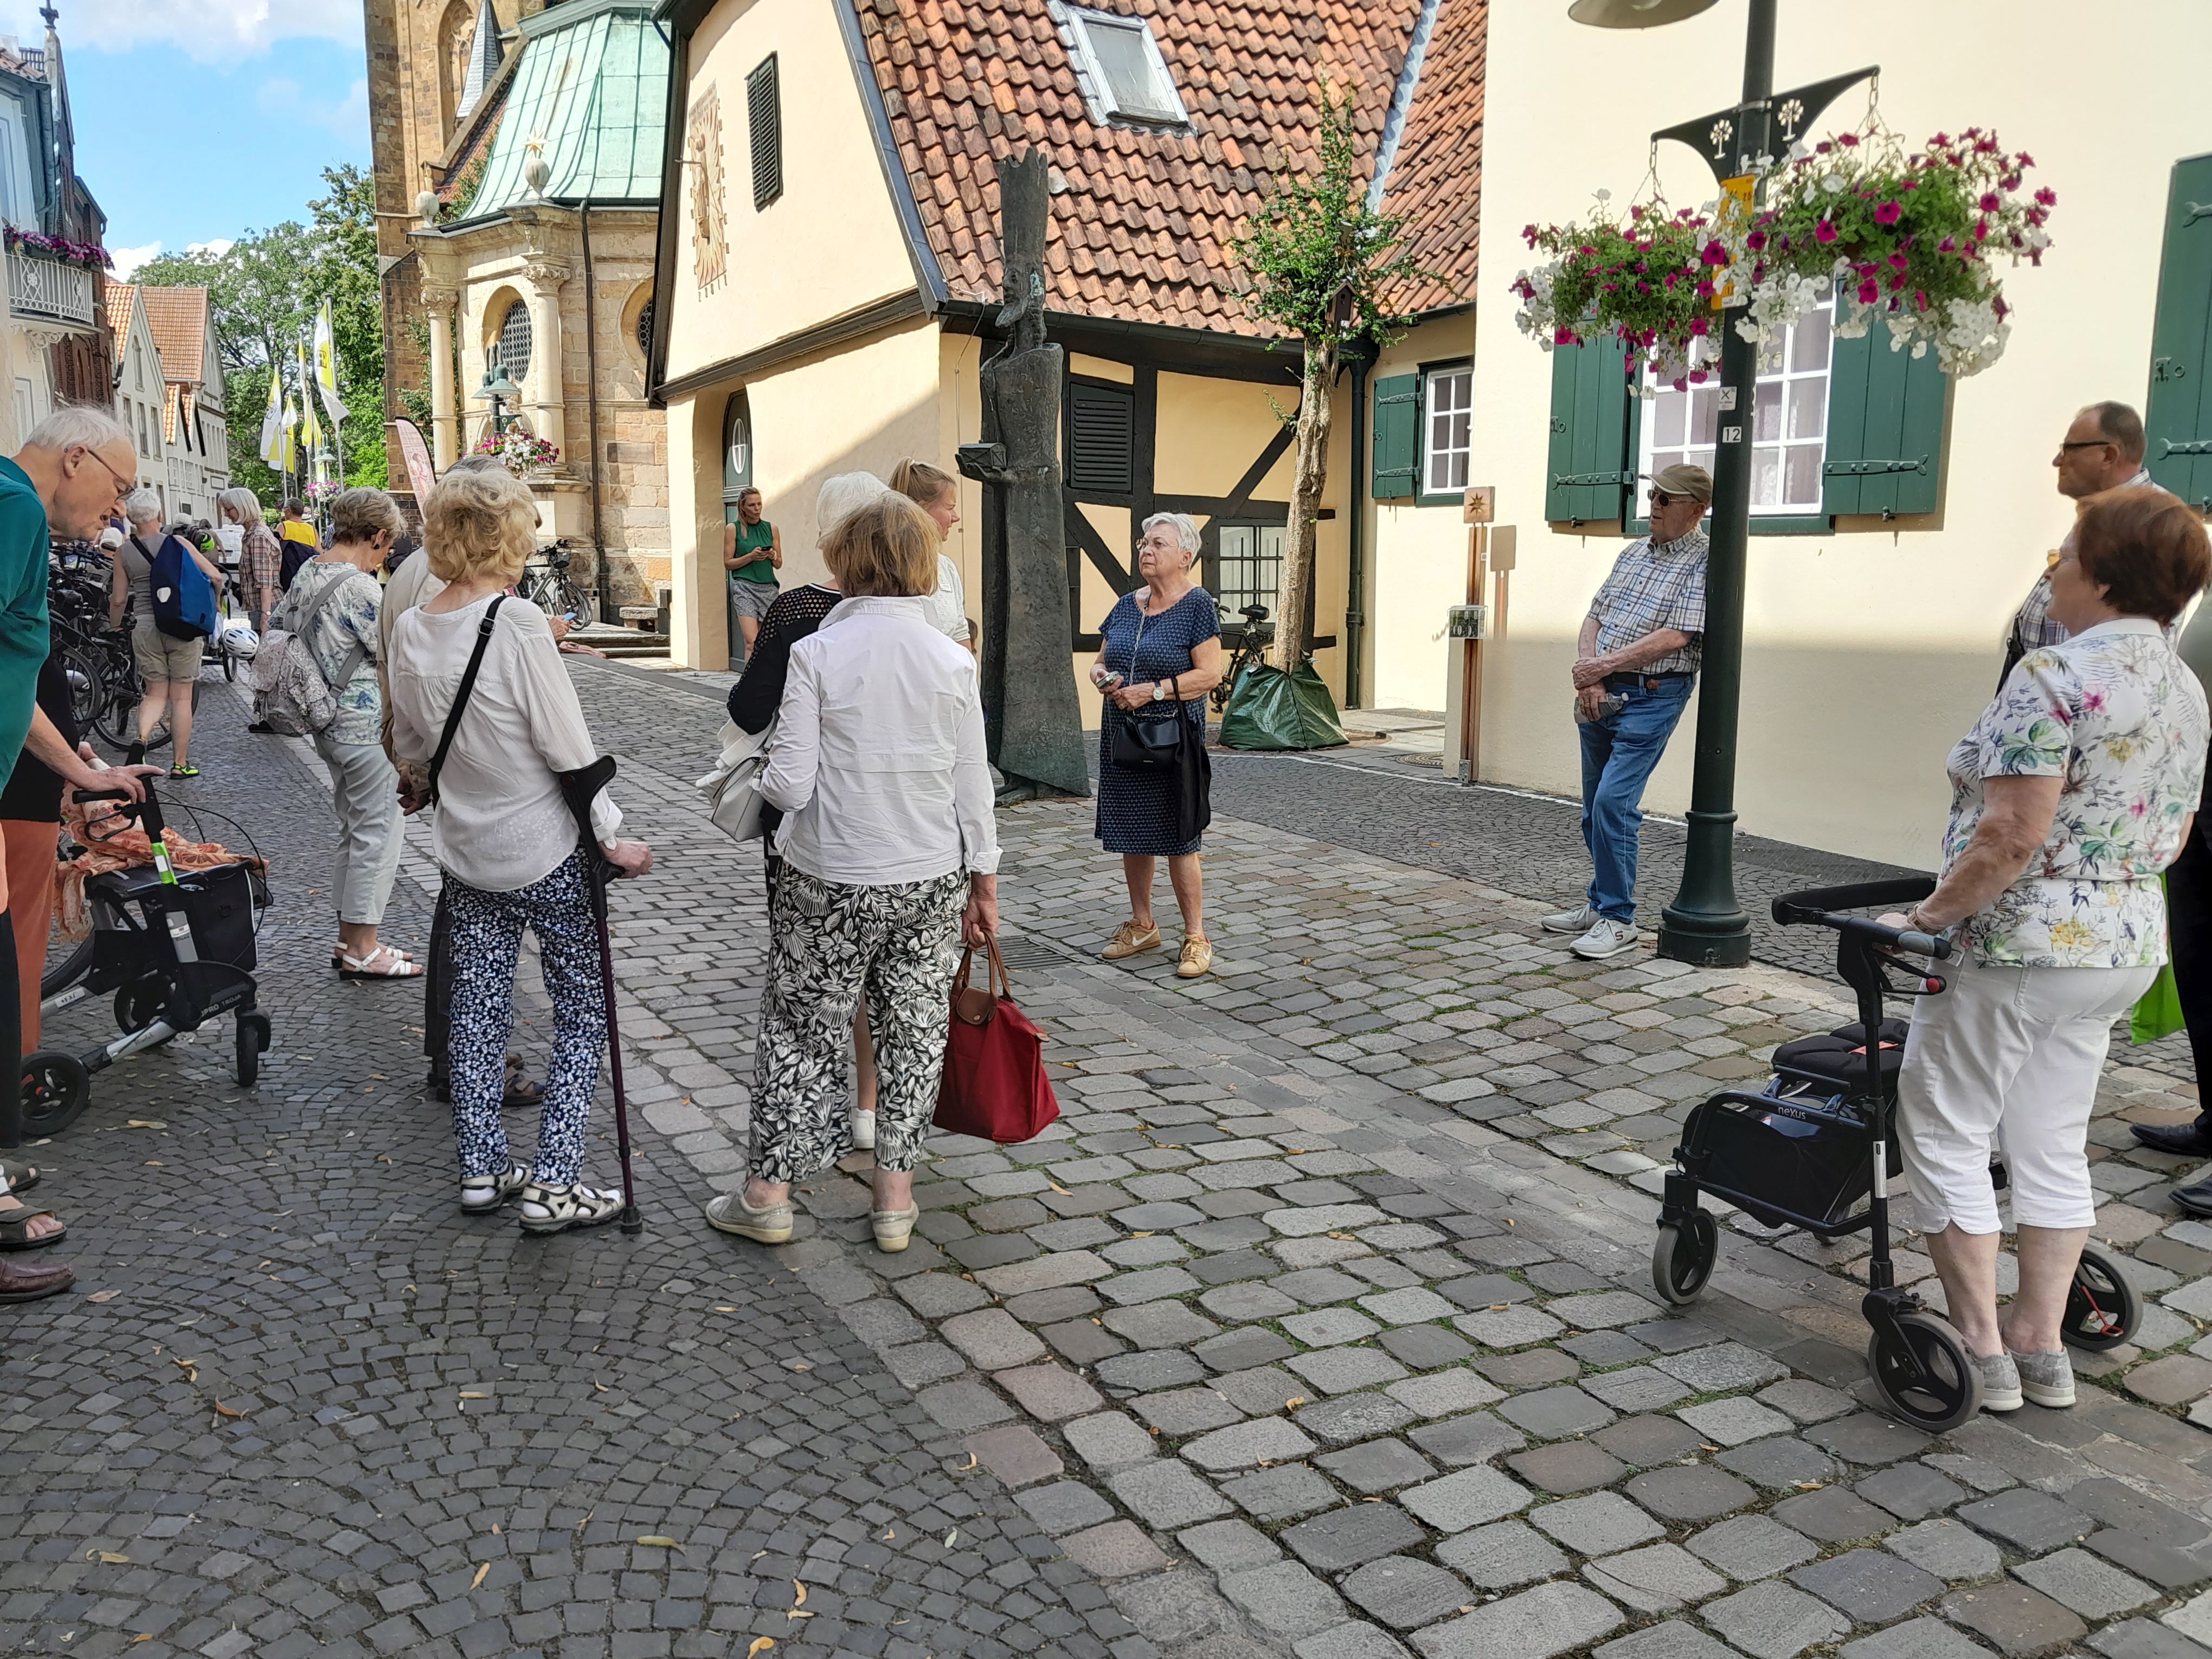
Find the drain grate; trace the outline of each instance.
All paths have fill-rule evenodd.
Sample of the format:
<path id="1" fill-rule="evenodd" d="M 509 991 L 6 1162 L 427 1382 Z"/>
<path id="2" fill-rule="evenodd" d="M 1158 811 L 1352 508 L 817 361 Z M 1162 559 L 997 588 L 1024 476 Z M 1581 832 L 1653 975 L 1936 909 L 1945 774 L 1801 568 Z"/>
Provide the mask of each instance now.
<path id="1" fill-rule="evenodd" d="M 1010 971 L 1047 971 L 1066 964 L 1066 959 L 1042 943 L 1024 936 L 1002 932 L 1000 937 L 1000 957 Z"/>

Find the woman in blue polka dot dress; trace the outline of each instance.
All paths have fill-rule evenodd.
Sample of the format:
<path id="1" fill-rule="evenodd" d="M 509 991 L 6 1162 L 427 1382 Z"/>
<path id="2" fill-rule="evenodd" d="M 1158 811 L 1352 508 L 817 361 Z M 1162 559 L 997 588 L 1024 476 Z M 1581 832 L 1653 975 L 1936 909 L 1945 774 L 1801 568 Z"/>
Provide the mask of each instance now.
<path id="1" fill-rule="evenodd" d="M 1185 931 L 1176 975 L 1193 979 L 1209 971 L 1212 954 L 1203 927 L 1200 839 L 1178 836 L 1176 772 L 1118 768 L 1112 759 L 1114 732 L 1123 722 L 1182 718 L 1196 742 L 1204 743 L 1204 697 L 1223 678 L 1218 610 L 1213 599 L 1193 578 L 1201 542 L 1194 520 L 1183 514 L 1160 514 L 1145 520 L 1137 568 L 1147 586 L 1119 599 L 1101 625 L 1102 647 L 1090 675 L 1104 696 L 1095 833 L 1108 851 L 1121 854 L 1132 915 L 1101 953 L 1113 961 L 1159 947 L 1161 939 L 1151 905 L 1157 858 L 1164 856 Z"/>

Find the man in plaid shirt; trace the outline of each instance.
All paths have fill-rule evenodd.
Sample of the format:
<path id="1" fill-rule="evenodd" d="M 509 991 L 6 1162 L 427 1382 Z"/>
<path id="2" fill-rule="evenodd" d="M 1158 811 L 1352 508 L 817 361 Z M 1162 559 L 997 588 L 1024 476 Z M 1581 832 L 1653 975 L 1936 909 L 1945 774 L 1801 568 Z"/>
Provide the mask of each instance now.
<path id="1" fill-rule="evenodd" d="M 1711 478 L 1703 467 L 1676 464 L 1654 476 L 1650 494 L 1650 533 L 1624 550 L 1595 598 L 1581 631 L 1572 675 L 1582 748 L 1583 830 L 1594 869 L 1584 904 L 1541 919 L 1545 930 L 1577 934 L 1569 949 L 1592 960 L 1616 956 L 1637 945 L 1633 898 L 1642 793 L 1686 705 L 1699 662 L 1705 621 L 1707 539 L 1699 526 L 1711 498 Z"/>
<path id="2" fill-rule="evenodd" d="M 2141 417 L 2131 406 L 2114 400 L 2091 404 L 2077 412 L 2053 459 L 2058 493 L 2078 502 L 2110 488 L 2148 486 L 2154 482 L 2142 461 L 2147 445 Z M 2022 657 L 2031 652 L 2064 641 L 2067 631 L 2050 617 L 2051 592 L 2048 572 L 2061 556 L 2055 550 L 2008 627 L 2000 686 Z"/>

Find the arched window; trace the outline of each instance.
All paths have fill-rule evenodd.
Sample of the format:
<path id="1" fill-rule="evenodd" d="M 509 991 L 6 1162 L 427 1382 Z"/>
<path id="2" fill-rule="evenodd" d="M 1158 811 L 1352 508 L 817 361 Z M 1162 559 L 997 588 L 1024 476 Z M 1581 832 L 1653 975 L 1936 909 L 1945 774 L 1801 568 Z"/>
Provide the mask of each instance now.
<path id="1" fill-rule="evenodd" d="M 651 298 L 647 298 L 639 310 L 635 325 L 635 338 L 641 352 L 650 362 L 651 344 L 653 320 L 653 303 Z"/>
<path id="2" fill-rule="evenodd" d="M 532 343 L 532 323 L 526 302 L 519 298 L 510 302 L 503 316 L 490 355 L 494 362 L 519 386 L 524 382 L 530 363 Z"/>
<path id="3" fill-rule="evenodd" d="M 750 437 L 750 413 L 747 396 L 742 390 L 730 397 L 724 428 L 724 477 L 723 497 L 726 519 L 734 522 L 738 501 L 743 492 L 752 485 L 752 458 Z"/>

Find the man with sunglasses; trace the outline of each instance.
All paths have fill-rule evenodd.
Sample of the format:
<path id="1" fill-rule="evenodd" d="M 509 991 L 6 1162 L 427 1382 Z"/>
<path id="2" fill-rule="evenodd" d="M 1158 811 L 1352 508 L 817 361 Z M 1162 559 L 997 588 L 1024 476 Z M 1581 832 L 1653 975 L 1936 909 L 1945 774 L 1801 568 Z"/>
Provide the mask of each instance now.
<path id="1" fill-rule="evenodd" d="M 1569 949 L 1584 959 L 1603 959 L 1635 948 L 1634 895 L 1643 791 L 1684 711 L 1698 667 L 1705 622 L 1707 540 L 1699 526 L 1712 497 L 1711 476 L 1701 467 L 1679 463 L 1662 469 L 1650 481 L 1648 534 L 1623 550 L 1595 596 L 1582 628 L 1572 674 L 1582 749 L 1583 832 L 1594 868 L 1585 903 L 1541 919 L 1544 930 L 1577 935 Z"/>
<path id="2" fill-rule="evenodd" d="M 2077 502 L 2112 488 L 2149 485 L 2153 481 L 2142 464 L 2146 441 L 2141 416 L 2130 404 L 2107 400 L 2079 410 L 2052 459 L 2059 494 Z M 2054 550 L 2008 627 L 2000 686 L 2024 654 L 2064 641 L 2067 631 L 2050 617 L 2051 592 L 2048 570 L 2060 556 Z"/>

